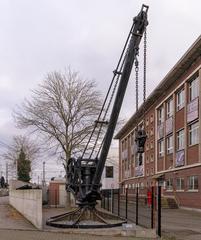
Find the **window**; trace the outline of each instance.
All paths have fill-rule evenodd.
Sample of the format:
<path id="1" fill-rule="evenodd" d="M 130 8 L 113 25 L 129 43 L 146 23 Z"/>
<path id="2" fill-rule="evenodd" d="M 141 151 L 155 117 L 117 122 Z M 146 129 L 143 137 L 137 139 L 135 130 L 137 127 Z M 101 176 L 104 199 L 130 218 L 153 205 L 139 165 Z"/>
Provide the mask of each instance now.
<path id="1" fill-rule="evenodd" d="M 164 122 L 164 111 L 163 107 L 160 107 L 158 110 L 158 123 L 159 125 Z"/>
<path id="2" fill-rule="evenodd" d="M 147 139 L 149 138 L 149 131 L 148 130 L 146 131 Z"/>
<path id="3" fill-rule="evenodd" d="M 124 150 L 124 139 L 122 142 L 122 153 Z"/>
<path id="4" fill-rule="evenodd" d="M 149 163 L 149 156 L 147 156 L 146 159 L 146 163 Z"/>
<path id="5" fill-rule="evenodd" d="M 149 143 L 147 143 L 146 146 L 146 151 L 150 150 L 149 149 Z"/>
<path id="6" fill-rule="evenodd" d="M 184 149 L 184 140 L 185 142 L 184 137 L 184 129 L 183 129 L 177 132 L 177 150 L 181 150 Z"/>
<path id="7" fill-rule="evenodd" d="M 167 154 L 169 154 L 173 153 L 173 135 L 169 136 L 167 138 Z"/>
<path id="8" fill-rule="evenodd" d="M 191 176 L 189 177 L 188 178 L 188 190 L 198 190 L 198 176 Z"/>
<path id="9" fill-rule="evenodd" d="M 150 146 L 150 147 L 152 150 L 154 146 L 153 141 L 151 141 Z"/>
<path id="10" fill-rule="evenodd" d="M 164 154 L 164 142 L 162 139 L 161 142 L 160 140 L 158 144 L 159 150 L 159 157 L 162 157 Z"/>
<path id="11" fill-rule="evenodd" d="M 166 184 L 166 190 L 172 191 L 173 187 L 173 179 L 167 179 Z"/>
<path id="12" fill-rule="evenodd" d="M 151 171 L 151 175 L 154 175 L 154 168 L 152 166 Z"/>
<path id="13" fill-rule="evenodd" d="M 127 137 L 125 140 L 125 150 L 126 150 L 128 145 L 127 144 Z"/>
<path id="14" fill-rule="evenodd" d="M 169 99 L 166 104 L 166 114 L 167 118 L 170 118 L 173 114 L 173 99 Z"/>
<path id="15" fill-rule="evenodd" d="M 176 190 L 184 190 L 184 178 L 177 178 L 176 181 Z"/>
<path id="16" fill-rule="evenodd" d="M 198 144 L 199 142 L 199 126 L 198 122 L 194 123 L 189 126 L 189 145 L 191 145 Z"/>
<path id="17" fill-rule="evenodd" d="M 185 100 L 184 89 L 183 89 L 179 91 L 176 96 L 177 104 L 177 111 L 183 108 L 184 106 Z"/>
<path id="18" fill-rule="evenodd" d="M 154 157 L 152 153 L 151 155 L 150 160 L 152 163 L 154 161 Z"/>
<path id="19" fill-rule="evenodd" d="M 154 129 L 152 127 L 150 131 L 150 136 L 153 136 L 154 132 Z"/>
<path id="20" fill-rule="evenodd" d="M 131 145 L 135 144 L 134 143 L 134 141 L 135 135 L 134 137 L 134 132 L 132 132 L 131 135 Z"/>
<path id="21" fill-rule="evenodd" d="M 113 166 L 106 166 L 106 178 L 113 178 Z"/>
<path id="22" fill-rule="evenodd" d="M 146 121 L 146 126 L 150 125 L 149 124 L 149 118 L 147 118 Z"/>
<path id="23" fill-rule="evenodd" d="M 150 119 L 151 124 L 154 120 L 154 118 L 153 113 L 150 118 Z"/>
<path id="24" fill-rule="evenodd" d="M 189 85 L 189 101 L 191 101 L 197 97 L 199 96 L 199 79 L 197 76 L 197 78 L 190 82 Z"/>
<path id="25" fill-rule="evenodd" d="M 146 175 L 149 176 L 149 169 L 146 170 Z"/>

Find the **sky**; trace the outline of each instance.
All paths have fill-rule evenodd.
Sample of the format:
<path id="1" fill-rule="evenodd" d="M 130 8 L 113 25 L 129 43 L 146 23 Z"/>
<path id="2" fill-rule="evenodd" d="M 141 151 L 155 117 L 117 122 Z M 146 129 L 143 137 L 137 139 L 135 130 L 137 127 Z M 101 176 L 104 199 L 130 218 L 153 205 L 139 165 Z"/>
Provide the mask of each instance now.
<path id="1" fill-rule="evenodd" d="M 56 70 L 63 70 L 69 66 L 75 71 L 79 71 L 81 76 L 86 79 L 94 79 L 97 83 L 97 89 L 104 94 L 107 90 L 112 77 L 112 71 L 114 70 L 131 26 L 133 17 L 137 15 L 143 3 L 149 5 L 149 10 L 148 14 L 149 24 L 147 31 L 147 94 L 148 96 L 201 33 L 201 16 L 200 12 L 201 6 L 201 1 L 197 0 L 143 0 L 75 0 L 0 0 L 0 141 L 9 144 L 13 136 L 22 132 L 15 127 L 12 113 L 16 106 L 21 104 L 24 98 L 29 98 L 31 94 L 31 89 L 37 88 L 38 84 L 42 82 L 46 73 Z M 135 112 L 135 89 L 134 78 L 132 74 L 121 111 L 121 116 L 127 119 Z M 140 85 L 140 95 L 142 95 L 142 89 Z M 0 145 L 0 151 L 4 148 Z M 140 74 L 140 82 L 142 78 Z"/>

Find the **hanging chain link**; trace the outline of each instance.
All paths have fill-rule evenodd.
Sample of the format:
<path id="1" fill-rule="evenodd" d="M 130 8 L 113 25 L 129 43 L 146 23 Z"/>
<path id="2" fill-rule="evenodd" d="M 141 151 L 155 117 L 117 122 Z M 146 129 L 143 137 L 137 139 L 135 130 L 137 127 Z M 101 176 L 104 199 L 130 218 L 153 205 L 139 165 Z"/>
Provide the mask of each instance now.
<path id="1" fill-rule="evenodd" d="M 143 76 L 144 74 L 143 79 L 143 102 L 145 102 L 146 98 L 146 76 L 147 60 L 147 32 L 145 28 L 144 35 L 144 67 Z"/>
<path id="2" fill-rule="evenodd" d="M 139 63 L 137 57 L 135 60 L 135 71 L 136 85 L 136 113 L 138 110 L 139 94 L 138 91 L 139 85 L 138 87 L 139 83 L 138 81 L 139 75 Z"/>

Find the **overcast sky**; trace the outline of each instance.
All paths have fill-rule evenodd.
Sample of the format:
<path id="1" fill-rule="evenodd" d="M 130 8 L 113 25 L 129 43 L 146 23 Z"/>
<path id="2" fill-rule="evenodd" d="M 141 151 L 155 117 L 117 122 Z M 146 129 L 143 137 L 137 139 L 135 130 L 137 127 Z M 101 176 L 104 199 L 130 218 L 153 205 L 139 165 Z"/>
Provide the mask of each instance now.
<path id="1" fill-rule="evenodd" d="M 37 84 L 41 82 L 47 72 L 55 70 L 62 70 L 70 65 L 73 70 L 79 71 L 84 78 L 95 79 L 99 90 L 105 93 L 112 78 L 112 72 L 116 65 L 134 16 L 138 13 L 143 2 L 149 6 L 149 24 L 147 32 L 148 58 L 147 77 L 148 93 L 150 93 L 185 52 L 200 34 L 201 26 L 201 1 L 197 0 L 147 0 L 143 1 L 137 0 L 0 0 L 0 141 L 8 143 L 14 134 L 21 133 L 15 127 L 12 117 L 12 112 L 15 106 L 30 96 L 30 90 L 37 87 Z M 134 79 L 131 78 L 125 100 L 120 114 L 129 118 L 133 113 L 135 108 Z"/>

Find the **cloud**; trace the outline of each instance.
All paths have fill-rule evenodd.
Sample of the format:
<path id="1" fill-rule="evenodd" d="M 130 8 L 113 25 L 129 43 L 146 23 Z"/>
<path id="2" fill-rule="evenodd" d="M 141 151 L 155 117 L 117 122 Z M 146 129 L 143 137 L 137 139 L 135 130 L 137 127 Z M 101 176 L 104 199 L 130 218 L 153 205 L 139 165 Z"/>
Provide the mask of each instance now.
<path id="1" fill-rule="evenodd" d="M 81 75 L 87 78 L 96 80 L 101 91 L 105 93 L 112 77 L 112 72 L 115 68 L 129 30 L 132 23 L 132 19 L 139 11 L 142 4 L 141 0 L 134 1 L 112 0 L 108 1 L 80 0 L 75 1 L 71 0 L 45 0 L 41 1 L 29 0 L 21 0 L 17 1 L 0 1 L 0 64 L 1 68 L 0 75 L 0 117 L 3 124 L 14 125 L 11 114 L 14 107 L 22 102 L 25 97 L 30 97 L 30 90 L 36 87 L 39 82 L 41 82 L 47 72 L 55 70 L 61 70 L 70 65 L 74 69 L 80 71 Z M 150 6 L 148 14 L 149 20 L 147 43 L 148 58 L 147 77 L 148 93 L 150 93 L 182 55 L 200 34 L 200 27 L 201 17 L 200 12 L 201 2 L 197 0 L 192 2 L 185 0 L 179 0 L 175 1 L 171 0 L 148 0 L 144 2 Z M 135 111 L 135 91 L 134 76 L 132 76 L 122 109 L 121 116 L 129 117 Z M 11 138 L 13 134 L 13 128 L 9 126 L 6 130 L 7 138 Z M 5 130 L 5 126 L 0 124 L 0 132 Z"/>

